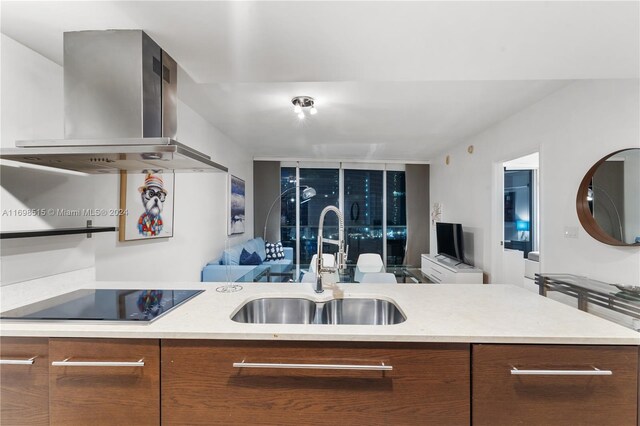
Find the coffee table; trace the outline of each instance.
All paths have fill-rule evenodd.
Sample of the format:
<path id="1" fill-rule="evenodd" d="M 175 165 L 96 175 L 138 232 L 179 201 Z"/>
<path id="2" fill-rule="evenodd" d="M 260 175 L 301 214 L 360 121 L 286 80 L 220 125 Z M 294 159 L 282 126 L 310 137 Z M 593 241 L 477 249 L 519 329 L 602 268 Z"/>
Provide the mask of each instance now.
<path id="1" fill-rule="evenodd" d="M 291 264 L 283 265 L 285 264 L 275 264 L 271 265 L 263 264 L 258 266 L 236 280 L 236 282 L 260 282 L 264 281 L 269 282 L 273 282 L 272 278 L 279 277 L 277 281 L 281 282 L 284 278 L 285 282 L 294 281 L 294 275 L 296 268 Z"/>
<path id="2" fill-rule="evenodd" d="M 235 281 L 238 282 L 300 282 L 302 277 L 309 269 L 309 264 L 295 264 L 283 265 L 279 264 L 269 265 L 263 264 L 256 267 Z M 361 271 L 356 265 L 348 265 L 347 268 L 339 271 L 340 278 L 340 282 L 358 282 L 357 280 L 363 273 L 380 272 L 392 273 L 404 283 L 410 282 L 415 283 L 423 283 L 425 281 L 419 268 L 411 265 L 391 265 L 374 271 L 369 269 Z"/>

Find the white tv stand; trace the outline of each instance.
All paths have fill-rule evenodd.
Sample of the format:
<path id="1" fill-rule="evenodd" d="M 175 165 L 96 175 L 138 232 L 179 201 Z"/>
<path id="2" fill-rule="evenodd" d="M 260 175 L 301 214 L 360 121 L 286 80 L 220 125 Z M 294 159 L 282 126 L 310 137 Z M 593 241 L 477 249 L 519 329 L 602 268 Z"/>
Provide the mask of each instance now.
<path id="1" fill-rule="evenodd" d="M 435 283 L 456 284 L 483 284 L 483 271 L 470 265 L 465 264 L 454 259 L 440 255 L 436 256 L 427 254 L 421 254 L 421 271 L 429 280 Z"/>

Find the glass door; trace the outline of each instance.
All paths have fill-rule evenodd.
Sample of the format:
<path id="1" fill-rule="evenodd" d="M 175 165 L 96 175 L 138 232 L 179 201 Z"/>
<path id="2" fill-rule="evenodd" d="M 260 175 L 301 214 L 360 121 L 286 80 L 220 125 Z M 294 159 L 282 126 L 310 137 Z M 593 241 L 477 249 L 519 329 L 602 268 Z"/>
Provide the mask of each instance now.
<path id="1" fill-rule="evenodd" d="M 288 191 L 280 200 L 281 206 L 280 229 L 281 241 L 283 246 L 293 248 L 294 256 L 294 263 L 297 263 L 296 254 L 296 243 L 297 239 L 296 224 L 297 217 L 296 212 L 296 194 L 295 190 L 296 184 L 296 167 L 282 167 L 281 172 L 280 189 L 281 193 Z"/>
<path id="2" fill-rule="evenodd" d="M 404 264 L 407 239 L 406 195 L 406 183 L 404 171 L 386 171 L 386 220 L 387 224 L 386 233 L 386 265 L 400 265 Z"/>
<path id="3" fill-rule="evenodd" d="M 533 234 L 535 231 L 533 224 L 533 170 L 505 170 L 504 179 L 504 234 L 505 248 L 523 251 L 525 258 L 532 249 Z"/>
<path id="4" fill-rule="evenodd" d="M 353 170 L 345 169 L 344 174 L 344 203 L 346 243 L 349 247 L 349 257 L 353 262 L 357 261 L 359 255 L 363 253 L 374 253 L 383 254 L 383 237 L 384 233 L 383 226 L 383 170 Z"/>
<path id="5" fill-rule="evenodd" d="M 378 253 L 387 265 L 400 265 L 404 262 L 407 238 L 406 199 L 406 183 L 404 170 L 385 170 L 382 166 L 375 170 L 366 168 L 358 169 L 356 165 L 351 168 L 333 167 L 322 168 L 315 165 L 307 167 L 291 165 L 281 167 L 281 192 L 294 189 L 298 180 L 301 192 L 307 187 L 315 188 L 316 194 L 313 198 L 301 201 L 294 190 L 289 192 L 281 198 L 281 240 L 284 246 L 293 247 L 295 252 L 294 263 L 308 264 L 316 253 L 320 214 L 325 207 L 332 205 L 341 209 L 345 219 L 345 243 L 349 248 L 348 263 L 356 263 L 360 253 Z M 338 239 L 338 221 L 335 214 L 330 213 L 325 217 L 323 237 L 331 239 Z M 327 243 L 323 248 L 323 253 L 336 253 L 337 247 Z"/>
<path id="6" fill-rule="evenodd" d="M 320 214 L 323 209 L 329 205 L 338 206 L 339 200 L 339 169 L 303 168 L 299 168 L 300 184 L 312 187 L 316 190 L 316 196 L 300 206 L 300 263 L 305 264 L 310 263 L 312 257 L 317 251 L 317 242 Z M 323 238 L 338 239 L 338 218 L 334 213 L 328 213 L 323 225 Z M 337 246 L 325 244 L 323 248 L 323 253 L 333 253 L 337 251 Z"/>
<path id="7" fill-rule="evenodd" d="M 301 202 L 299 208 L 299 232 L 300 255 L 299 261 L 294 254 L 294 263 L 305 264 L 310 263 L 312 257 L 317 251 L 317 241 L 320 212 L 327 206 L 331 205 L 338 206 L 339 200 L 339 169 L 307 168 L 298 168 L 301 192 L 307 186 L 315 189 L 316 195 L 312 198 Z M 284 245 L 294 248 L 295 254 L 296 240 L 296 195 L 294 190 L 289 196 L 281 198 L 281 206 L 283 219 L 281 225 L 281 238 Z M 335 214 L 331 213 L 326 216 L 324 227 L 324 238 L 338 239 L 338 221 Z M 281 189 L 284 191 L 291 186 L 295 187 L 296 167 L 282 167 Z M 325 253 L 332 253 L 336 251 L 336 246 L 326 245 L 322 248 Z"/>

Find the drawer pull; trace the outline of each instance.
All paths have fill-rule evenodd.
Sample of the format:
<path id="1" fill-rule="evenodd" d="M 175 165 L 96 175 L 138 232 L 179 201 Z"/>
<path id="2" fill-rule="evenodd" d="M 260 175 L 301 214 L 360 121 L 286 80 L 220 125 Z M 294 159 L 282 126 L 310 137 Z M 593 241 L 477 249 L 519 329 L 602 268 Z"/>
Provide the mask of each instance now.
<path id="1" fill-rule="evenodd" d="M 243 361 L 241 362 L 232 363 L 234 368 L 268 368 L 291 369 L 311 369 L 334 370 L 353 370 L 376 371 L 389 371 L 393 370 L 393 366 L 386 365 L 383 363 L 380 365 L 361 365 L 339 364 L 304 364 L 282 363 L 248 363 Z"/>
<path id="2" fill-rule="evenodd" d="M 33 357 L 29 359 L 4 359 L 0 360 L 0 365 L 33 365 L 35 360 L 36 356 Z"/>
<path id="3" fill-rule="evenodd" d="M 591 370 L 522 370 L 512 367 L 511 372 L 512 375 L 544 375 L 567 376 L 609 376 L 613 374 L 611 370 L 601 370 L 595 367 Z"/>
<path id="4" fill-rule="evenodd" d="M 62 361 L 54 361 L 50 364 L 53 366 L 78 367 L 143 367 L 145 364 L 143 359 L 133 362 L 104 361 L 69 361 L 70 357 Z"/>

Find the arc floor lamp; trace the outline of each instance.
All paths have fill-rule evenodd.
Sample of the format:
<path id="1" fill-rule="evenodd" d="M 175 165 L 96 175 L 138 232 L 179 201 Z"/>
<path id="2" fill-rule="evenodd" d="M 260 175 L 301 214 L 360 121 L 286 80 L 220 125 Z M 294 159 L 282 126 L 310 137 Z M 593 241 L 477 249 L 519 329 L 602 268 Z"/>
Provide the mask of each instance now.
<path id="1" fill-rule="evenodd" d="M 301 204 L 307 202 L 316 195 L 316 190 L 310 186 L 302 185 L 290 188 L 282 192 L 273 202 L 270 207 L 266 216 L 263 235 L 263 238 L 266 242 L 266 236 L 268 221 L 273 208 L 280 199 L 286 194 L 295 190 L 304 188 L 300 195 Z"/>

